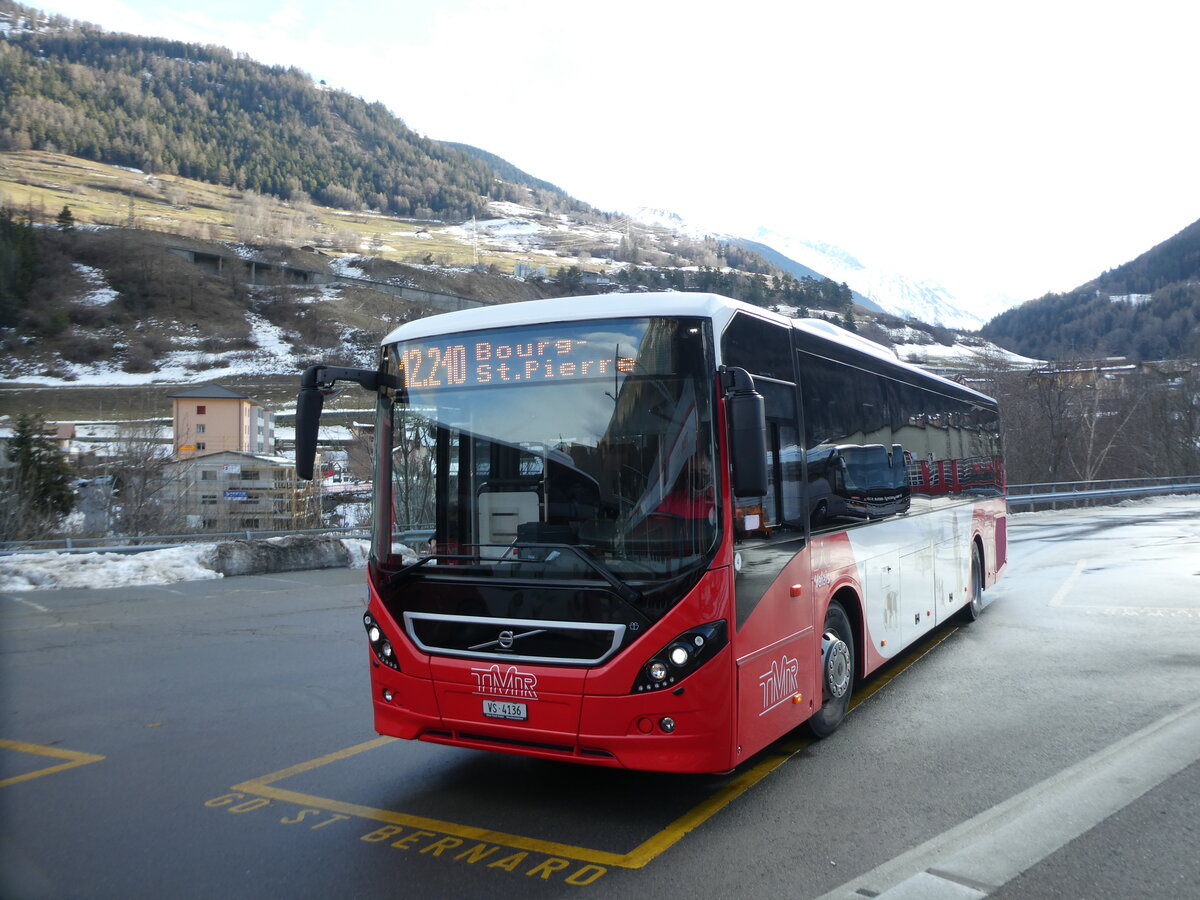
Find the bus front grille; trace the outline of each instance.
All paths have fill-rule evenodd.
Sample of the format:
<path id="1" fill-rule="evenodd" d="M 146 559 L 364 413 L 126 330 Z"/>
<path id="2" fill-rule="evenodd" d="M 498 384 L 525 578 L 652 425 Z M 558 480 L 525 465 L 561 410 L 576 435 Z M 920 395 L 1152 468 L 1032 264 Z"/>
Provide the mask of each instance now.
<path id="1" fill-rule="evenodd" d="M 466 616 L 418 612 L 404 612 L 406 632 L 421 651 L 428 654 L 535 664 L 593 666 L 601 664 L 619 650 L 625 637 L 626 626 L 622 624 L 554 621 Z"/>

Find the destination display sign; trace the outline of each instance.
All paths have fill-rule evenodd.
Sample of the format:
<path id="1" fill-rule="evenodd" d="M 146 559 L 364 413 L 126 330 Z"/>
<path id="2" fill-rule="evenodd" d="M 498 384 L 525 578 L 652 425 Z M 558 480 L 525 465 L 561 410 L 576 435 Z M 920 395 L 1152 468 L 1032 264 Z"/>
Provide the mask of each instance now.
<path id="1" fill-rule="evenodd" d="M 444 336 L 430 340 L 405 342 L 395 347 L 404 385 L 411 390 L 602 379 L 629 374 L 642 367 L 636 357 L 638 340 L 646 322 L 624 322 L 622 332 L 613 331 L 584 333 L 582 329 L 571 329 L 576 334 L 567 334 L 548 328 L 522 328 Z"/>

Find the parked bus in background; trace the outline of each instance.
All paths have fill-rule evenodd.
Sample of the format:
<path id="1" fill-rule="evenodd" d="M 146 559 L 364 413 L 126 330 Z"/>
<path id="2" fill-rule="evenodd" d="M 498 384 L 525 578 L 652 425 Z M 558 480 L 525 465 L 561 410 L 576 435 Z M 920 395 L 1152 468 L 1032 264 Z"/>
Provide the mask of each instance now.
<path id="1" fill-rule="evenodd" d="M 303 374 L 297 414 L 297 471 L 311 478 L 322 398 L 338 380 L 354 381 L 376 393 L 373 532 L 365 613 L 375 725 L 382 735 L 614 767 L 681 772 L 727 771 L 801 724 L 824 737 L 842 722 L 856 683 L 949 617 L 978 617 L 984 589 L 998 579 L 1006 560 L 1006 512 L 997 405 L 981 393 L 905 364 L 881 347 L 818 319 L 795 320 L 713 294 L 665 293 L 570 298 L 484 307 L 411 321 L 386 336 L 376 371 L 314 365 Z M 395 529 L 416 519 L 436 523 L 428 549 L 416 558 L 393 537 Z"/>

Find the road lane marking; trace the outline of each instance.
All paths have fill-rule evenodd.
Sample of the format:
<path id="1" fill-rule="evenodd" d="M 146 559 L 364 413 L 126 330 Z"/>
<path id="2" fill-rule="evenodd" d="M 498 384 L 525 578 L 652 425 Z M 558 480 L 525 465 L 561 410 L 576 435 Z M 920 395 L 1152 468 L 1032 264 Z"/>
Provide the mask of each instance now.
<path id="1" fill-rule="evenodd" d="M 32 608 L 41 613 L 48 614 L 52 611 L 50 609 L 36 602 L 22 598 L 9 595 L 5 595 L 8 599 Z"/>
<path id="2" fill-rule="evenodd" d="M 0 748 L 25 753 L 65 760 L 63 763 L 0 780 L 0 788 L 52 774 L 95 762 L 105 760 L 104 756 L 4 739 L 0 739 Z"/>
<path id="3" fill-rule="evenodd" d="M 1074 568 L 1048 602 L 1050 607 L 1116 616 L 1144 616 L 1158 618 L 1200 618 L 1200 608 L 1186 607 L 1163 607 L 1089 604 L 1085 603 L 1067 603 L 1066 599 L 1090 562 L 1090 558 L 1080 558 Z"/>
<path id="4" fill-rule="evenodd" d="M 1062 607 L 1065 597 L 1069 594 L 1082 572 L 1084 568 L 1090 561 L 1086 558 L 1080 558 L 1072 571 L 1052 597 L 1049 602 L 1049 607 Z"/>
<path id="5" fill-rule="evenodd" d="M 980 898 L 988 895 L 1190 765 L 1200 758 L 1200 703 L 1195 703 L 1163 718 L 998 805 L 825 894 L 818 900 L 861 900 L 864 896 L 900 900 L 907 898 Z"/>
<path id="6" fill-rule="evenodd" d="M 566 844 L 402 813 L 289 790 L 276 786 L 276 782 L 393 743 L 396 738 L 380 737 L 233 786 L 230 790 L 316 809 L 477 841 L 490 843 L 599 865 L 633 869 L 642 868 L 745 793 L 812 743 L 811 736 L 786 736 L 764 751 L 761 758 L 707 798 L 626 854 Z M 868 685 L 854 697 L 847 713 L 854 710 L 958 630 L 952 627 L 931 634 L 914 645 L 895 666 L 873 677 Z"/>

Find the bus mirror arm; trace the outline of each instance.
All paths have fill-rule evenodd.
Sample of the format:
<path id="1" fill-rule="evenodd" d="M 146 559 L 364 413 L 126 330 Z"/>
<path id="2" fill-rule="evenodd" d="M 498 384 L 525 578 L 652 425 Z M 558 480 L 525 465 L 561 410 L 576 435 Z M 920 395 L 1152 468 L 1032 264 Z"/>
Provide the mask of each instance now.
<path id="1" fill-rule="evenodd" d="M 337 381 L 351 381 L 372 392 L 378 392 L 381 387 L 399 388 L 400 382 L 396 376 L 382 373 L 376 370 L 314 365 L 305 369 L 301 377 L 301 390 L 316 389 L 327 393 L 332 390 L 333 384 Z"/>
<path id="2" fill-rule="evenodd" d="M 400 385 L 398 377 L 373 370 L 315 365 L 303 370 L 297 401 L 295 427 L 296 473 L 298 478 L 312 481 L 319 423 L 325 397 L 333 392 L 333 386 L 336 381 L 353 381 L 369 391 L 377 393 L 382 388 L 398 389 Z"/>
<path id="3" fill-rule="evenodd" d="M 726 407 L 732 464 L 733 492 L 736 497 L 761 497 L 767 493 L 767 478 L 765 400 L 755 388 L 753 378 L 746 370 L 735 367 L 721 367 L 721 381 L 726 391 Z"/>

